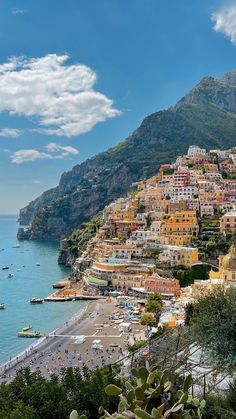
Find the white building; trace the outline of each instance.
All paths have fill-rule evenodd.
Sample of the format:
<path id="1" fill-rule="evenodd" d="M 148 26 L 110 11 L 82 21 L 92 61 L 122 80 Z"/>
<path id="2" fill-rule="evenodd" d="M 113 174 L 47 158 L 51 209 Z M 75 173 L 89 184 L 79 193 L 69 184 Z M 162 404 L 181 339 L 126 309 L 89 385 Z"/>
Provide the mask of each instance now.
<path id="1" fill-rule="evenodd" d="M 187 156 L 191 158 L 195 158 L 196 156 L 200 154 L 201 155 L 206 155 L 206 149 L 203 149 L 198 146 L 194 145 L 191 145 L 188 150 L 187 155 Z"/>
<path id="2" fill-rule="evenodd" d="M 212 204 L 206 203 L 201 203 L 200 206 L 200 215 L 201 217 L 208 216 L 213 216 L 214 214 L 214 208 Z"/>

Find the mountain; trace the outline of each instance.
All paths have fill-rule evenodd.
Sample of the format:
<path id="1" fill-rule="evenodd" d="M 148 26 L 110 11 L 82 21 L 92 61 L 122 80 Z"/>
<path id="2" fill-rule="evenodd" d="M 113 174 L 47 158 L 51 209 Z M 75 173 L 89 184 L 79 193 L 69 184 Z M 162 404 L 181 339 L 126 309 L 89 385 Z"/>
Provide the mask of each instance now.
<path id="1" fill-rule="evenodd" d="M 128 191 L 132 183 L 155 174 L 162 163 L 170 162 L 178 155 L 186 152 L 189 145 L 195 144 L 208 149 L 213 148 L 228 148 L 236 145 L 236 71 L 232 71 L 216 81 L 213 77 L 205 77 L 184 97 L 173 107 L 153 114 L 145 118 L 139 127 L 124 141 L 117 146 L 95 156 L 76 166 L 70 171 L 63 174 L 57 187 L 45 192 L 38 198 L 21 210 L 19 219 L 21 224 L 30 224 L 28 231 L 19 229 L 18 238 L 37 239 L 50 238 L 57 239 L 69 234 L 83 223 L 101 210 L 107 204 Z"/>

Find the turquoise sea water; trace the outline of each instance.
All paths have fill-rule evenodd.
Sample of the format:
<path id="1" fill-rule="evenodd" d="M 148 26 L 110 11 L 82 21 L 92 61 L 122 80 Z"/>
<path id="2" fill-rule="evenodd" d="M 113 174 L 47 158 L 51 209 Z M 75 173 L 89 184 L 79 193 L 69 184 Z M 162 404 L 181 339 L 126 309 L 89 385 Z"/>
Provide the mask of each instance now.
<path id="1" fill-rule="evenodd" d="M 31 297 L 45 297 L 53 292 L 52 284 L 68 275 L 70 270 L 57 264 L 58 248 L 58 244 L 54 242 L 44 241 L 29 241 L 19 242 L 21 248 L 12 248 L 17 243 L 16 236 L 18 225 L 16 216 L 0 216 L 0 303 L 5 303 L 5 310 L 0 310 L 0 364 L 21 352 L 30 345 L 35 342 L 35 339 L 26 339 L 17 337 L 17 332 L 29 324 L 33 326 L 33 330 L 38 330 L 44 332 L 49 332 L 60 326 L 76 314 L 84 307 L 85 303 L 80 301 L 70 302 L 47 302 L 37 305 L 32 305 L 28 302 Z M 4 265 L 9 266 L 9 270 L 1 270 Z M 9 273 L 15 274 L 13 278 L 8 278 Z M 41 266 L 35 266 L 38 261 Z"/>

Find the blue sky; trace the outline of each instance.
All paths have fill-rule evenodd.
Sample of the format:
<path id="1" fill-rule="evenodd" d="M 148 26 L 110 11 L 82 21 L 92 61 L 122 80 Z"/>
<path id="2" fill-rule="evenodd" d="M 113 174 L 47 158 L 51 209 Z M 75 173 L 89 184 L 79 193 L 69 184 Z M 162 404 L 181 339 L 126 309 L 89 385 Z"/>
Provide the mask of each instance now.
<path id="1" fill-rule="evenodd" d="M 37 1 L 26 0 L 2 0 L 0 8 L 0 213 L 14 213 L 45 190 L 57 185 L 61 174 L 87 158 L 116 144 L 127 137 L 141 122 L 146 115 L 171 106 L 203 77 L 207 75 L 218 77 L 228 71 L 236 68 L 236 1 L 206 0 L 44 0 Z"/>

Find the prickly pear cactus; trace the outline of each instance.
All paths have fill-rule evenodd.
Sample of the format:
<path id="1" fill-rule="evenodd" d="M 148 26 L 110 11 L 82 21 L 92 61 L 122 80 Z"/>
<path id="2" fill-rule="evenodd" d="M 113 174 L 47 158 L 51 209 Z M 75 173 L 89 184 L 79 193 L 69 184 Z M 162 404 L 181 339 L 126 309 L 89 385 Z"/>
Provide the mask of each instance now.
<path id="1" fill-rule="evenodd" d="M 124 419 L 165 419 L 169 418 L 178 419 L 182 419 L 201 418 L 203 410 L 205 406 L 205 400 L 200 400 L 189 395 L 189 389 L 192 383 L 191 376 L 183 377 L 166 370 L 161 373 L 156 370 L 149 371 L 144 367 L 141 368 L 132 370 L 132 374 L 135 378 L 134 382 L 126 380 L 124 383 L 125 390 L 122 389 L 112 384 L 106 387 L 105 391 L 108 396 L 119 396 L 120 400 L 118 407 L 118 411 L 114 414 L 110 414 L 101 407 L 99 411 L 101 415 L 101 419 L 109 418 Z"/>

